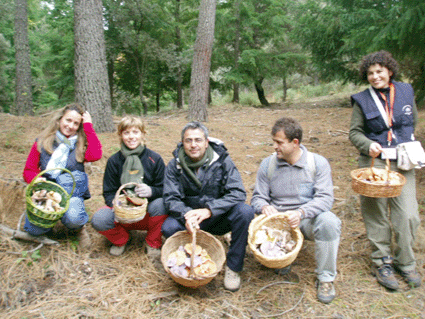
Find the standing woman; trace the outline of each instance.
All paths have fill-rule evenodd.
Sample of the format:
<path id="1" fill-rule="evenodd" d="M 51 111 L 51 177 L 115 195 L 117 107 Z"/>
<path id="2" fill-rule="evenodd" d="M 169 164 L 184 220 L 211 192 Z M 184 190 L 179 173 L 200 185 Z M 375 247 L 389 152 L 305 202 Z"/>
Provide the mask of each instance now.
<path id="1" fill-rule="evenodd" d="M 374 198 L 361 196 L 361 209 L 368 237 L 372 247 L 371 255 L 373 266 L 372 274 L 376 277 L 379 283 L 389 289 L 396 290 L 399 286 L 394 270 L 412 287 L 419 287 L 422 279 L 416 270 L 416 261 L 413 249 L 416 234 L 420 221 L 416 196 L 415 173 L 414 169 L 407 171 L 397 169 L 397 159 L 396 148 L 398 144 L 414 140 L 414 130 L 417 119 L 417 110 L 415 102 L 413 89 L 410 84 L 394 81 L 398 71 L 398 64 L 388 51 L 378 51 L 364 57 L 360 66 L 360 75 L 362 79 L 368 81 L 371 87 L 351 97 L 353 108 L 349 136 L 351 142 L 360 152 L 359 167 L 370 167 L 372 158 L 376 158 L 374 162 L 375 167 L 385 168 L 385 157 L 390 159 L 391 169 L 404 175 L 406 179 L 401 195 L 394 198 Z M 393 252 L 391 248 L 391 239 L 394 231 L 396 243 Z"/>
<path id="2" fill-rule="evenodd" d="M 89 217 L 85 209 L 84 200 L 90 198 L 90 193 L 88 187 L 88 178 L 84 168 L 84 162 L 93 162 L 99 160 L 102 156 L 102 147 L 93 127 L 90 114 L 82 109 L 78 104 L 70 104 L 56 112 L 48 125 L 36 140 L 31 149 L 23 173 L 24 180 L 29 183 L 43 170 L 54 168 L 65 168 L 72 172 L 76 185 L 70 201 L 69 208 L 61 219 L 62 224 L 80 237 L 80 246 L 85 247 L 90 246 L 90 238 L 83 227 L 88 222 Z M 70 192 L 73 185 L 72 177 L 66 172 L 59 170 L 52 170 L 44 173 L 43 178 L 56 182 Z M 39 227 L 33 224 L 26 217 L 24 228 L 30 234 L 36 236 L 48 233 L 51 229 Z"/>
<path id="3" fill-rule="evenodd" d="M 167 216 L 162 198 L 165 164 L 160 155 L 145 146 L 145 136 L 146 132 L 144 124 L 141 119 L 131 116 L 125 116 L 118 125 L 118 134 L 120 141 L 120 150 L 109 158 L 106 166 L 103 184 L 103 194 L 106 205 L 94 214 L 91 222 L 93 227 L 101 234 L 105 236 L 112 244 L 110 251 L 111 255 L 118 256 L 122 254 L 129 239 L 129 230 L 147 230 L 146 243 L 147 254 L 154 264 L 159 268 L 160 249 L 162 245 L 161 234 L 161 227 Z M 135 223 L 122 223 L 115 221 L 115 216 L 113 208 L 113 199 L 121 185 L 131 182 L 137 183 L 134 192 L 140 197 L 149 199 L 145 218 Z"/>

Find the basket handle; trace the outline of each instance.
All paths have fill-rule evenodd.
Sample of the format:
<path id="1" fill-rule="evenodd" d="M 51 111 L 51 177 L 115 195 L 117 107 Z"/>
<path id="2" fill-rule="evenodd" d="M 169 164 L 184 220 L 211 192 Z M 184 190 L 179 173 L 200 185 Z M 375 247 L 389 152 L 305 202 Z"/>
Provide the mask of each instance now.
<path id="1" fill-rule="evenodd" d="M 133 185 L 138 185 L 138 183 L 132 182 L 128 182 L 130 183 L 126 183 L 120 186 L 117 191 L 114 198 L 113 202 L 117 202 L 116 201 L 122 190 L 128 186 Z"/>
<path id="2" fill-rule="evenodd" d="M 73 181 L 73 185 L 70 195 L 69 193 L 69 197 L 72 197 L 72 195 L 75 189 L 76 184 L 75 179 L 71 172 L 68 169 L 64 168 L 53 168 L 45 170 L 44 170 L 35 176 L 28 186 L 30 190 L 36 182 L 38 184 L 37 179 L 40 177 L 44 174 L 49 171 L 56 170 L 61 170 L 65 172 L 66 173 L 70 174 Z"/>
<path id="3" fill-rule="evenodd" d="M 386 162 L 386 167 L 385 167 L 387 175 L 387 185 L 389 182 L 390 168 L 391 168 L 390 164 L 390 160 L 389 159 L 387 155 L 385 160 Z M 373 169 L 372 169 L 374 166 L 375 157 L 372 157 L 371 166 L 371 170 L 373 176 L 374 174 Z M 383 151 L 381 152 L 385 155 L 387 154 Z"/>
<path id="4" fill-rule="evenodd" d="M 194 231 L 192 233 L 192 252 L 190 260 L 190 274 L 189 274 L 191 278 L 193 278 L 195 277 L 194 273 L 194 269 L 193 265 L 194 263 L 194 259 L 196 248 L 196 229 L 194 229 Z"/>

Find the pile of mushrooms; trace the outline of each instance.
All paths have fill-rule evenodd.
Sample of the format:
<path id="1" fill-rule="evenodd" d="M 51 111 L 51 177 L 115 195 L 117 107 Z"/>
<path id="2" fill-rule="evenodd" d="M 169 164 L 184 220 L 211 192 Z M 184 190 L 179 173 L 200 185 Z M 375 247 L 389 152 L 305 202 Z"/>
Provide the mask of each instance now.
<path id="1" fill-rule="evenodd" d="M 262 253 L 265 257 L 270 258 L 281 258 L 292 251 L 296 245 L 296 241 L 292 237 L 291 233 L 286 230 L 280 230 L 265 226 L 261 226 L 263 227 L 255 233 L 254 242 L 258 251 Z"/>
<path id="2" fill-rule="evenodd" d="M 358 180 L 378 185 L 382 184 L 386 184 L 397 185 L 402 183 L 397 173 L 392 171 L 388 171 L 387 169 L 381 169 L 372 167 L 362 171 L 356 176 Z"/>
<path id="3" fill-rule="evenodd" d="M 167 266 L 174 275 L 182 277 L 188 278 L 190 274 L 191 257 L 194 253 L 193 264 L 193 272 L 195 278 L 199 278 L 211 275 L 217 271 L 217 267 L 214 261 L 212 260 L 207 251 L 197 244 L 194 252 L 193 253 L 192 244 L 189 243 L 184 246 L 181 245 L 177 250 L 169 254 L 167 262 Z"/>
<path id="4" fill-rule="evenodd" d="M 31 197 L 37 209 L 48 212 L 59 212 L 64 209 L 60 205 L 61 200 L 62 202 L 62 196 L 58 192 L 52 191 L 48 191 L 44 189 L 42 189 L 34 192 L 33 193 Z"/>

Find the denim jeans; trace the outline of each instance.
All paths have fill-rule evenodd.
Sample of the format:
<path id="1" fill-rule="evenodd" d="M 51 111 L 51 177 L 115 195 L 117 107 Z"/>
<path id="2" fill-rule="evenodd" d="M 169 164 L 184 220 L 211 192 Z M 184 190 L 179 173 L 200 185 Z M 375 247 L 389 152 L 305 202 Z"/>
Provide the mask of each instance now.
<path id="1" fill-rule="evenodd" d="M 80 197 L 71 197 L 70 201 L 69 208 L 61 219 L 62 223 L 68 228 L 72 230 L 77 230 L 83 227 L 88 221 L 89 217 L 85 209 L 84 199 Z M 50 231 L 52 228 L 45 228 L 39 227 L 31 223 L 28 219 L 28 217 L 26 217 L 24 226 L 24 230 L 33 236 L 37 236 L 42 235 Z"/>

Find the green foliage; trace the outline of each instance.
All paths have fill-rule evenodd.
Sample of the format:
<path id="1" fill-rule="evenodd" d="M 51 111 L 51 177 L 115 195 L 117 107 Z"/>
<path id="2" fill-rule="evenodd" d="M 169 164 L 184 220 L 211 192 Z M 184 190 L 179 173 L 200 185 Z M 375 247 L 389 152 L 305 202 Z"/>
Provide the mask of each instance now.
<path id="1" fill-rule="evenodd" d="M 30 256 L 28 251 L 26 251 L 22 252 L 22 257 L 18 258 L 16 261 L 17 265 L 18 264 L 25 261 L 29 267 L 30 266 L 34 263 L 32 262 L 38 262 L 41 258 L 40 250 L 37 249 L 31 253 L 31 255 Z"/>
<path id="2" fill-rule="evenodd" d="M 219 91 L 221 96 L 227 97 L 235 83 L 252 89 L 252 84 L 265 83 L 269 80 L 278 81 L 280 93 L 272 94 L 266 91 L 267 96 L 283 96 L 282 80 L 286 80 L 288 91 L 312 82 L 294 81 L 293 75 L 306 76 L 324 81 L 358 81 L 357 69 L 360 58 L 370 52 L 382 49 L 390 50 L 402 66 L 403 80 L 412 82 L 419 104 L 423 104 L 425 93 L 425 2 L 421 0 L 385 0 L 378 2 L 374 0 L 290 0 L 286 1 L 276 0 L 228 0 L 217 2 L 215 35 L 211 71 L 211 89 Z M 114 109 L 117 114 L 128 113 L 141 114 L 144 108 L 150 112 L 170 108 L 176 104 L 176 89 L 178 82 L 182 80 L 183 89 L 187 89 L 190 82 L 190 69 L 197 26 L 199 1 L 154 0 L 150 1 L 131 0 L 127 1 L 104 0 L 105 35 L 110 79 L 114 94 Z M 68 0 L 28 0 L 29 36 L 33 82 L 33 95 L 35 111 L 41 112 L 61 106 L 74 100 L 74 67 L 73 2 Z M 0 0 L 0 106 L 3 111 L 9 111 L 14 99 L 15 58 L 13 45 L 14 25 L 14 8 L 10 1 Z M 250 105 L 256 104 L 254 95 L 241 93 L 240 102 L 245 101 Z M 305 94 L 315 94 L 310 86 Z"/>
<path id="3" fill-rule="evenodd" d="M 0 10 L 1 14 L 0 23 L 0 111 L 2 110 L 8 112 L 12 105 L 14 97 L 14 55 L 14 51 L 12 47 L 13 40 L 14 18 L 14 9 L 10 2 L 6 0 L 0 0 Z"/>
<path id="4" fill-rule="evenodd" d="M 357 65 L 362 56 L 370 52 L 384 49 L 391 52 L 401 64 L 405 75 L 411 80 L 416 91 L 416 98 L 422 105 L 425 95 L 425 74 L 424 70 L 425 60 L 423 53 L 425 45 L 425 2 L 416 0 L 386 0 L 378 2 L 371 0 L 354 1 L 344 0 L 330 0 L 318 2 L 317 0 L 309 0 L 305 2 L 299 2 L 295 7 L 301 17 L 296 26 L 296 35 L 303 47 L 310 50 L 312 54 L 312 61 L 321 72 L 322 78 L 329 79 L 336 78 L 357 81 Z"/>

